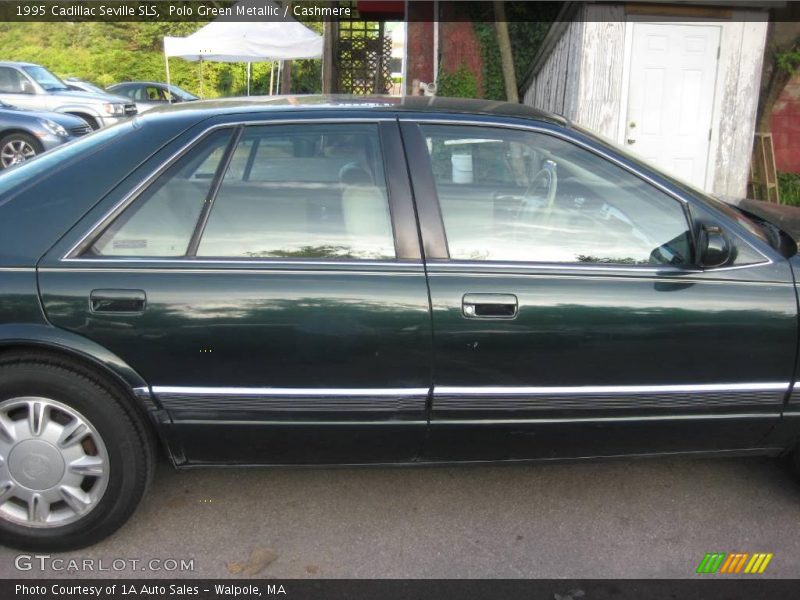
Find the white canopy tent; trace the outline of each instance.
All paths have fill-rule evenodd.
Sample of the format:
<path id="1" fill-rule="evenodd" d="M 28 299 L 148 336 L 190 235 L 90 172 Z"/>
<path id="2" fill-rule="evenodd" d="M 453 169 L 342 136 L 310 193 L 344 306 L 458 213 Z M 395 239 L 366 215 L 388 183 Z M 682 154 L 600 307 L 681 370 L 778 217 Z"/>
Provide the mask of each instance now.
<path id="1" fill-rule="evenodd" d="M 236 17 L 221 17 L 187 37 L 164 37 L 164 49 L 167 81 L 170 85 L 169 57 L 178 57 L 189 61 L 248 62 L 248 94 L 250 85 L 250 73 L 249 62 L 270 62 L 297 59 L 321 58 L 323 50 L 323 37 L 293 19 L 272 22 L 258 21 L 241 22 L 229 20 Z M 246 0 L 233 7 L 233 15 L 237 14 L 235 6 L 251 4 Z M 260 7 L 268 4 L 275 5 L 270 2 L 259 2 Z M 274 14 L 282 14 L 276 6 Z"/>

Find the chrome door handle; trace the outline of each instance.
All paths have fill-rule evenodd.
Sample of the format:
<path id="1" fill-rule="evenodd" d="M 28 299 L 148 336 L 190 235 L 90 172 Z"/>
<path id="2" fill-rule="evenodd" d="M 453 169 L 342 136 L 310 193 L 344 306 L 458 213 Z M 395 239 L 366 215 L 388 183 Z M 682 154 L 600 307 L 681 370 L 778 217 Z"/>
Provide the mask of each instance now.
<path id="1" fill-rule="evenodd" d="M 518 300 L 516 296 L 512 294 L 488 293 L 468 293 L 463 296 L 462 303 L 462 313 L 465 318 L 476 319 L 512 319 L 516 317 L 518 313 Z"/>

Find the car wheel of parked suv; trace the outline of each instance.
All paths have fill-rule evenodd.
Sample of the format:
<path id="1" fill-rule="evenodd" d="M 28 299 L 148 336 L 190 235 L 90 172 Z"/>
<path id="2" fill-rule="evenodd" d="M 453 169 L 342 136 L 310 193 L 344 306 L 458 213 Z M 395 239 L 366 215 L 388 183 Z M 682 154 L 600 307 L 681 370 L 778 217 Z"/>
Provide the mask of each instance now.
<path id="1" fill-rule="evenodd" d="M 42 151 L 42 147 L 38 141 L 33 136 L 23 133 L 12 133 L 0 139 L 0 168 L 4 169 L 34 157 Z"/>
<path id="2" fill-rule="evenodd" d="M 77 548 L 92 544 L 112 533 L 130 517 L 145 492 L 152 474 L 154 449 L 152 438 L 141 417 L 109 386 L 82 369 L 68 363 L 32 354 L 0 359 L 0 538 L 8 545 L 31 550 L 60 550 Z"/>

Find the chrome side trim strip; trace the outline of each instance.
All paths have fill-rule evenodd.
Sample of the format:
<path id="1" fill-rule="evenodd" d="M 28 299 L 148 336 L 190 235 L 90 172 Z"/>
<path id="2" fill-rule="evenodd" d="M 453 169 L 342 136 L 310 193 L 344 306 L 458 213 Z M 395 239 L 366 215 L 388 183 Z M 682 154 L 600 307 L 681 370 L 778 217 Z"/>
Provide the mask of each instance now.
<path id="1" fill-rule="evenodd" d="M 610 386 L 566 386 L 544 387 L 479 387 L 435 386 L 434 391 L 435 395 L 468 396 L 549 395 L 613 394 L 672 393 L 758 391 L 778 390 L 787 391 L 791 382 L 766 382 L 762 383 L 740 383 L 656 385 Z"/>
<path id="2" fill-rule="evenodd" d="M 510 419 L 431 419 L 430 426 L 445 425 L 505 425 L 548 424 L 587 422 L 623 422 L 656 421 L 720 420 L 727 419 L 777 419 L 782 415 L 778 412 L 772 413 L 707 414 L 697 415 L 690 414 L 678 415 L 659 415 L 637 416 L 605 417 L 548 418 Z"/>
<path id="3" fill-rule="evenodd" d="M 382 396 L 391 397 L 428 396 L 429 388 L 249 388 L 227 387 L 192 387 L 170 386 L 154 386 L 152 389 L 154 394 L 171 394 L 231 396 L 285 397 L 289 396 L 302 397 L 377 397 Z"/>
<path id="4" fill-rule="evenodd" d="M 36 267 L 0 267 L 0 272 L 22 272 L 31 273 L 36 272 Z"/>
<path id="5" fill-rule="evenodd" d="M 353 413 L 423 415 L 426 409 L 429 389 L 425 388 L 334 389 L 274 388 L 236 388 L 157 386 L 152 391 L 164 407 L 174 416 L 186 419 L 190 415 L 216 415 L 223 419 L 236 415 L 273 413 L 278 416 L 290 413 L 313 413 L 317 412 L 345 414 Z"/>

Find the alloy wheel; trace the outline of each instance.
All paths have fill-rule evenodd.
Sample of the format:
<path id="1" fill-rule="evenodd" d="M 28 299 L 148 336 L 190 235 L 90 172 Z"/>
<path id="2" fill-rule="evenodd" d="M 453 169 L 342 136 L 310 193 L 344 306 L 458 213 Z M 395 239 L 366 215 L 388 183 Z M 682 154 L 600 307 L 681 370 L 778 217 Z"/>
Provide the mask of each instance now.
<path id="1" fill-rule="evenodd" d="M 109 482 L 109 460 L 106 447 L 99 433 L 89 421 L 73 408 L 51 399 L 39 397 L 19 397 L 0 402 L 0 518 L 28 527 L 49 528 L 66 525 L 86 516 L 101 500 Z"/>
<path id="2" fill-rule="evenodd" d="M 11 140 L 4 145 L 0 151 L 0 161 L 5 168 L 21 163 L 35 156 L 37 151 L 27 142 L 23 140 Z"/>

